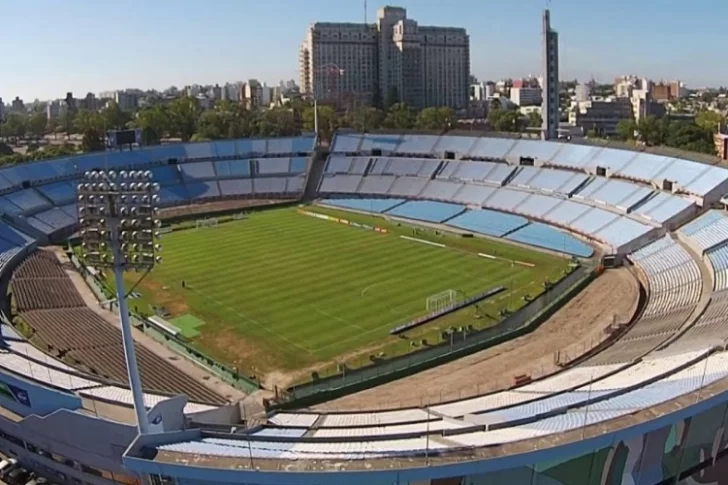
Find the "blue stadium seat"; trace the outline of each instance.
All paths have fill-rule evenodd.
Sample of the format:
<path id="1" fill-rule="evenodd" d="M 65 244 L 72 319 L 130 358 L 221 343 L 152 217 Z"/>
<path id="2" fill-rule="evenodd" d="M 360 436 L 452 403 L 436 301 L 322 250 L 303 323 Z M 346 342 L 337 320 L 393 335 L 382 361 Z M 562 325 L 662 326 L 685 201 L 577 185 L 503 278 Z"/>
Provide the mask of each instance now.
<path id="1" fill-rule="evenodd" d="M 524 217 L 488 210 L 470 210 L 448 221 L 447 224 L 454 227 L 487 235 L 497 237 L 501 237 L 515 230 L 528 224 L 528 220 Z"/>
<path id="2" fill-rule="evenodd" d="M 373 199 L 369 198 L 355 199 L 335 199 L 325 199 L 322 203 L 333 206 L 375 213 L 382 213 L 406 201 L 403 199 Z"/>
<path id="3" fill-rule="evenodd" d="M 592 247 L 569 234 L 544 224 L 536 223 L 531 223 L 506 236 L 507 239 L 537 247 L 543 248 L 580 257 L 590 257 L 594 252 Z"/>
<path id="4" fill-rule="evenodd" d="M 448 220 L 461 213 L 465 210 L 464 206 L 453 204 L 440 202 L 426 201 L 409 201 L 386 212 L 390 215 L 412 219 L 420 220 L 439 223 Z"/>

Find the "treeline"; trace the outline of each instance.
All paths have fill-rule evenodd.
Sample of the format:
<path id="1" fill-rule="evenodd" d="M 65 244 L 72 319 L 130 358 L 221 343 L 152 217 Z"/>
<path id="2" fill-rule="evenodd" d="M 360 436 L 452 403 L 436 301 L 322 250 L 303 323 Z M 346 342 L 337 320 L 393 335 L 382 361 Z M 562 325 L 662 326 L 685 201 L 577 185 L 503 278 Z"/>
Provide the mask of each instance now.
<path id="1" fill-rule="evenodd" d="M 650 146 L 667 146 L 684 150 L 715 155 L 716 151 L 714 136 L 721 122 L 725 121 L 721 114 L 711 111 L 702 111 L 697 113 L 694 120 L 677 119 L 667 116 L 660 118 L 653 116 L 644 117 L 638 122 L 631 120 L 622 121 L 617 125 L 618 137 L 624 141 L 637 141 Z"/>
<path id="2" fill-rule="evenodd" d="M 0 126 L 0 135 L 8 143 L 0 143 L 0 165 L 71 155 L 80 151 L 89 152 L 105 150 L 105 135 L 108 130 L 140 128 L 144 145 L 158 144 L 165 139 L 178 139 L 184 142 L 254 137 L 291 136 L 314 131 L 314 107 L 306 100 L 294 100 L 283 106 L 264 110 L 248 110 L 243 105 L 229 101 L 218 101 L 211 109 L 203 109 L 197 98 L 184 96 L 167 103 L 146 107 L 134 112 L 123 111 L 117 104 L 112 102 L 98 112 L 87 111 L 67 112 L 59 119 L 47 120 L 45 112 L 35 112 L 25 116 L 12 112 Z M 445 107 L 431 107 L 418 111 L 401 102 L 395 102 L 386 110 L 363 106 L 340 112 L 328 105 L 318 105 L 319 134 L 323 140 L 330 140 L 337 128 L 350 128 L 363 133 L 385 129 L 408 130 L 446 131 L 456 128 L 458 123 L 455 110 Z M 667 118 L 645 117 L 638 123 L 623 121 L 618 125 L 619 139 L 639 141 L 651 145 L 665 145 L 686 150 L 714 154 L 713 134 L 722 118 L 717 112 L 700 112 L 692 122 Z M 502 108 L 497 100 L 490 104 L 488 112 L 488 125 L 492 130 L 504 132 L 521 132 L 541 126 L 541 116 L 536 112 L 525 116 L 517 111 Z M 73 134 L 81 135 L 81 146 L 77 148 L 70 144 L 41 146 L 36 142 L 48 134 L 67 136 Z M 16 144 L 24 140 L 28 147 L 27 154 L 16 154 L 9 145 Z M 591 137 L 599 134 L 590 132 Z"/>

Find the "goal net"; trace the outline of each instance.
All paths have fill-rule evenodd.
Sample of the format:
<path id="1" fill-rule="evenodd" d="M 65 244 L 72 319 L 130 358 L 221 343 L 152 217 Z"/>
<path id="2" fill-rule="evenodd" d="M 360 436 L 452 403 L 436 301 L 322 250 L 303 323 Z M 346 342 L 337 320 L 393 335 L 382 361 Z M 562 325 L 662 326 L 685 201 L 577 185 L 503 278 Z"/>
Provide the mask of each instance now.
<path id="1" fill-rule="evenodd" d="M 426 299 L 426 310 L 430 313 L 438 312 L 454 304 L 456 301 L 457 294 L 455 290 L 450 289 L 443 292 L 435 294 L 431 296 Z"/>
<path id="2" fill-rule="evenodd" d="M 217 218 L 207 218 L 205 219 L 200 219 L 196 220 L 196 229 L 214 226 L 218 225 L 218 221 L 219 222 Z"/>

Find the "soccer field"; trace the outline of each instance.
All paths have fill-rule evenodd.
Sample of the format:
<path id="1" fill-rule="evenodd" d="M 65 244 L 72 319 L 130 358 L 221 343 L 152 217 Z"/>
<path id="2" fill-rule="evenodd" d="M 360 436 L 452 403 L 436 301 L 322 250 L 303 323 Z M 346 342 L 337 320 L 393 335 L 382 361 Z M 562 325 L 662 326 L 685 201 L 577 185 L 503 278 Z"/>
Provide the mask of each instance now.
<path id="1" fill-rule="evenodd" d="M 283 372 L 299 370 L 324 362 L 348 362 L 381 352 L 386 356 L 409 351 L 410 340 L 389 335 L 389 329 L 426 313 L 426 298 L 446 290 L 454 290 L 460 295 L 471 296 L 502 284 L 509 290 L 479 305 L 479 313 L 469 307 L 408 333 L 407 338 L 439 342 L 440 332 L 449 326 L 472 325 L 479 328 L 498 323 L 500 310 L 507 307 L 513 310 L 525 304 L 522 297 L 540 294 L 545 279 L 558 280 L 568 264 L 567 259 L 482 239 L 468 239 L 453 235 L 438 236 L 431 230 L 417 236 L 448 244 L 446 249 L 403 239 L 399 235 L 413 236 L 412 228 L 385 223 L 382 219 L 316 207 L 311 210 L 387 227 L 391 231 L 385 234 L 306 216 L 291 208 L 254 212 L 246 219 L 204 228 L 180 230 L 162 236 L 164 261 L 139 285 L 140 299 L 132 302 L 132 307 L 155 304 L 165 308 L 174 324 L 175 317 L 186 316 L 180 323 L 204 321 L 193 325 L 191 343 L 207 353 L 242 370 L 260 374 L 275 370 Z M 495 260 L 478 257 L 477 252 L 497 253 L 500 259 Z M 512 263 L 509 258 L 531 263 L 534 268 Z M 128 275 L 130 283 L 139 276 Z"/>

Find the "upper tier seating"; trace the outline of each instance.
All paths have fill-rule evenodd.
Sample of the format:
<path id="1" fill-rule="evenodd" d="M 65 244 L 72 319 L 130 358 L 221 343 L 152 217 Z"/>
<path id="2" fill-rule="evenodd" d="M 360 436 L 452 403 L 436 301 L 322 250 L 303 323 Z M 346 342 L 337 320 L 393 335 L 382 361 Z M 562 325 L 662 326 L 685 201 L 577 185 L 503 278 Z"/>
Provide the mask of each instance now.
<path id="1" fill-rule="evenodd" d="M 364 154 L 374 149 L 381 150 L 386 156 L 391 154 L 444 157 L 447 152 L 455 154 L 456 158 L 473 159 L 506 160 L 512 163 L 519 163 L 522 158 L 535 160 L 536 166 L 543 165 L 562 167 L 583 171 L 601 167 L 622 178 L 647 183 L 661 184 L 663 180 L 677 183 L 685 192 L 701 197 L 709 196 L 716 200 L 728 188 L 728 170 L 682 159 L 618 149 L 556 142 L 524 139 L 520 140 L 486 137 L 445 136 L 431 135 L 394 135 L 337 133 L 332 142 L 331 152 L 338 154 L 351 153 Z M 715 192 L 722 190 L 720 195 Z"/>
<path id="2" fill-rule="evenodd" d="M 708 260 L 713 269 L 714 277 L 714 290 L 717 291 L 723 290 L 728 288 L 728 246 L 724 246 L 708 253 L 707 254 Z"/>
<path id="3" fill-rule="evenodd" d="M 728 217 L 722 212 L 712 209 L 690 223 L 682 227 L 679 232 L 690 240 L 694 246 L 705 252 L 723 244 L 728 240 Z"/>

